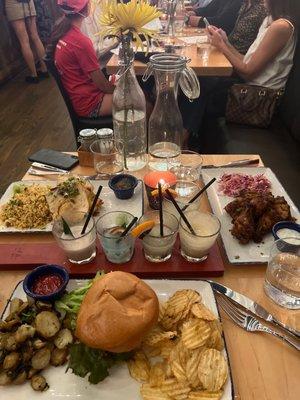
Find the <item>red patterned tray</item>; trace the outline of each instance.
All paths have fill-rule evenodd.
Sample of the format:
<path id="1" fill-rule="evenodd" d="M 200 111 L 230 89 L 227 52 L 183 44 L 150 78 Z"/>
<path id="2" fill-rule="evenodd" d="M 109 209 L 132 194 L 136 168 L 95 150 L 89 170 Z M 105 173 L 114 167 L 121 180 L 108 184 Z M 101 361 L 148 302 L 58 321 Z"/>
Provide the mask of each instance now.
<path id="1" fill-rule="evenodd" d="M 42 264 L 56 264 L 65 266 L 69 271 L 72 277 L 91 277 L 100 269 L 107 271 L 120 270 L 132 273 L 142 278 L 167 278 L 190 279 L 222 276 L 224 272 L 224 264 L 217 244 L 212 248 L 208 258 L 203 263 L 189 263 L 180 255 L 178 239 L 171 259 L 163 263 L 152 263 L 146 260 L 144 257 L 140 240 L 137 239 L 135 253 L 131 261 L 125 264 L 113 264 L 107 261 L 101 248 L 98 247 L 97 256 L 93 262 L 80 266 L 75 265 L 68 262 L 63 252 L 55 242 L 51 243 L 0 244 L 0 270 L 28 270 Z"/>

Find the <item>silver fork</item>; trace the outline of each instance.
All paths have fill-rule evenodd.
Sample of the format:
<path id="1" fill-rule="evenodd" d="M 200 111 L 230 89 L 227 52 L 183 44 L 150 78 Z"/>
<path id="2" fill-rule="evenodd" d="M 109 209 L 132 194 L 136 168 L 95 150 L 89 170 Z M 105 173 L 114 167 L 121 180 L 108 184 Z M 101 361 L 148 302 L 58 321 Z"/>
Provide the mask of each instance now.
<path id="1" fill-rule="evenodd" d="M 300 351 L 300 341 L 295 341 L 284 335 L 279 334 L 279 333 L 272 330 L 266 326 L 260 323 L 261 322 L 251 315 L 245 312 L 239 308 L 229 300 L 218 294 L 218 302 L 227 315 L 238 325 L 245 330 L 251 332 L 263 332 L 268 333 L 274 336 L 283 340 L 291 346 Z"/>

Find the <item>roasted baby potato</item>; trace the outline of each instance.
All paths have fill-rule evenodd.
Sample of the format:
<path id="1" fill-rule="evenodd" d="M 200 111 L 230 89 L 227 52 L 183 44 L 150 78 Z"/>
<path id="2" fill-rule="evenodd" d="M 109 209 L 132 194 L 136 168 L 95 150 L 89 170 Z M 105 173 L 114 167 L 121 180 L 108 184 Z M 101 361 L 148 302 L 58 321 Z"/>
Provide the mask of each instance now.
<path id="1" fill-rule="evenodd" d="M 24 324 L 20 326 L 15 333 L 15 339 L 17 343 L 22 343 L 26 341 L 28 339 L 33 337 L 35 333 L 35 329 L 33 326 L 25 324 Z"/>
<path id="2" fill-rule="evenodd" d="M 56 314 L 52 312 L 48 311 L 42 311 L 36 316 L 35 320 L 35 324 L 37 332 L 43 337 L 47 339 L 51 338 L 57 334 L 60 329 L 60 323 L 58 318 Z"/>
<path id="3" fill-rule="evenodd" d="M 7 385 L 11 383 L 11 379 L 7 374 L 7 372 L 3 371 L 1 372 L 0 373 L 0 386 L 2 386 Z"/>
<path id="4" fill-rule="evenodd" d="M 19 363 L 21 358 L 19 353 L 17 352 L 12 352 L 9 354 L 5 356 L 3 363 L 3 369 L 6 370 L 12 370 L 16 369 Z"/>
<path id="5" fill-rule="evenodd" d="M 53 348 L 55 349 L 51 352 L 51 362 L 50 360 L 51 365 L 55 366 L 59 366 L 64 364 L 67 360 L 68 354 L 68 349 L 66 348 L 61 349 L 57 348 Z"/>
<path id="6" fill-rule="evenodd" d="M 54 341 L 54 343 L 58 349 L 63 349 L 68 346 L 68 345 L 73 343 L 73 337 L 71 332 L 69 329 L 65 328 L 65 329 L 60 330 L 57 336 Z"/>
<path id="7" fill-rule="evenodd" d="M 13 298 L 10 303 L 10 314 L 14 314 L 14 313 L 18 312 L 19 309 L 23 303 L 24 302 L 20 299 L 18 298 Z"/>
<path id="8" fill-rule="evenodd" d="M 36 352 L 33 356 L 31 360 L 31 364 L 32 368 L 39 370 L 43 369 L 48 365 L 50 361 L 51 353 L 49 348 L 42 348 L 42 349 Z"/>
<path id="9" fill-rule="evenodd" d="M 36 391 L 44 391 L 48 389 L 49 387 L 48 383 L 47 385 L 46 379 L 43 376 L 39 375 L 34 375 L 31 379 L 31 384 L 32 388 Z"/>

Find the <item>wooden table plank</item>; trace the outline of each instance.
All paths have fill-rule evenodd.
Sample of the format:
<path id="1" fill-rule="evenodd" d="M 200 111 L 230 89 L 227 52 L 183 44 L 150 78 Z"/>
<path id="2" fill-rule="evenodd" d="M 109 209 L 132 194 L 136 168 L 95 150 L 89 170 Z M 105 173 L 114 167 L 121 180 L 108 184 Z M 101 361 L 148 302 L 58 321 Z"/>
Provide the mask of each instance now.
<path id="1" fill-rule="evenodd" d="M 300 358 L 298 352 L 272 336 L 258 333 L 254 334 L 245 332 L 234 324 L 221 312 L 222 319 L 228 348 L 235 390 L 235 400 L 298 400 L 300 396 L 299 374 L 300 366 Z M 300 311 L 288 311 L 276 305 L 264 294 L 263 287 L 266 265 L 232 266 L 226 261 L 226 268 L 224 276 L 215 280 L 253 299 L 265 307 L 278 318 L 299 330 L 300 330 Z M 1 271 L 0 276 L 0 311 L 2 310 L 15 285 L 24 277 L 26 271 Z M 50 234 L 17 235 L 10 235 L 2 234 L 0 238 L 0 243 L 38 241 L 53 241 Z M 204 164 L 220 164 L 235 160 L 249 158 L 260 158 L 256 155 L 204 155 Z M 89 175 L 93 171 L 89 168 L 77 167 L 74 172 L 84 175 Z M 202 196 L 200 207 L 204 210 L 209 210 L 209 205 L 206 196 Z M 142 177 L 146 170 L 136 173 L 137 177 Z M 25 179 L 39 179 L 25 174 Z M 224 252 L 223 253 L 224 260 L 226 260 Z"/>

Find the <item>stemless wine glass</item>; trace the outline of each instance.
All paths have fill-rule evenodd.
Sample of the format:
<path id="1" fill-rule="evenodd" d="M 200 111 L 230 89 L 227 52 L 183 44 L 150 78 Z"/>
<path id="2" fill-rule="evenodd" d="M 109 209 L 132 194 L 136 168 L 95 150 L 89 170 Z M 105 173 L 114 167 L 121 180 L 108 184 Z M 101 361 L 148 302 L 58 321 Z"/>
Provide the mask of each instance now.
<path id="1" fill-rule="evenodd" d="M 93 155 L 94 161 L 94 168 L 99 178 L 107 179 L 114 175 L 123 171 L 124 146 L 122 141 L 109 138 L 105 139 L 99 139 L 93 142 L 90 148 Z"/>
<path id="2" fill-rule="evenodd" d="M 277 240 L 271 248 L 268 266 L 265 279 L 264 288 L 265 292 L 274 302 L 283 307 L 290 309 L 300 309 L 300 238 L 291 237 Z"/>

